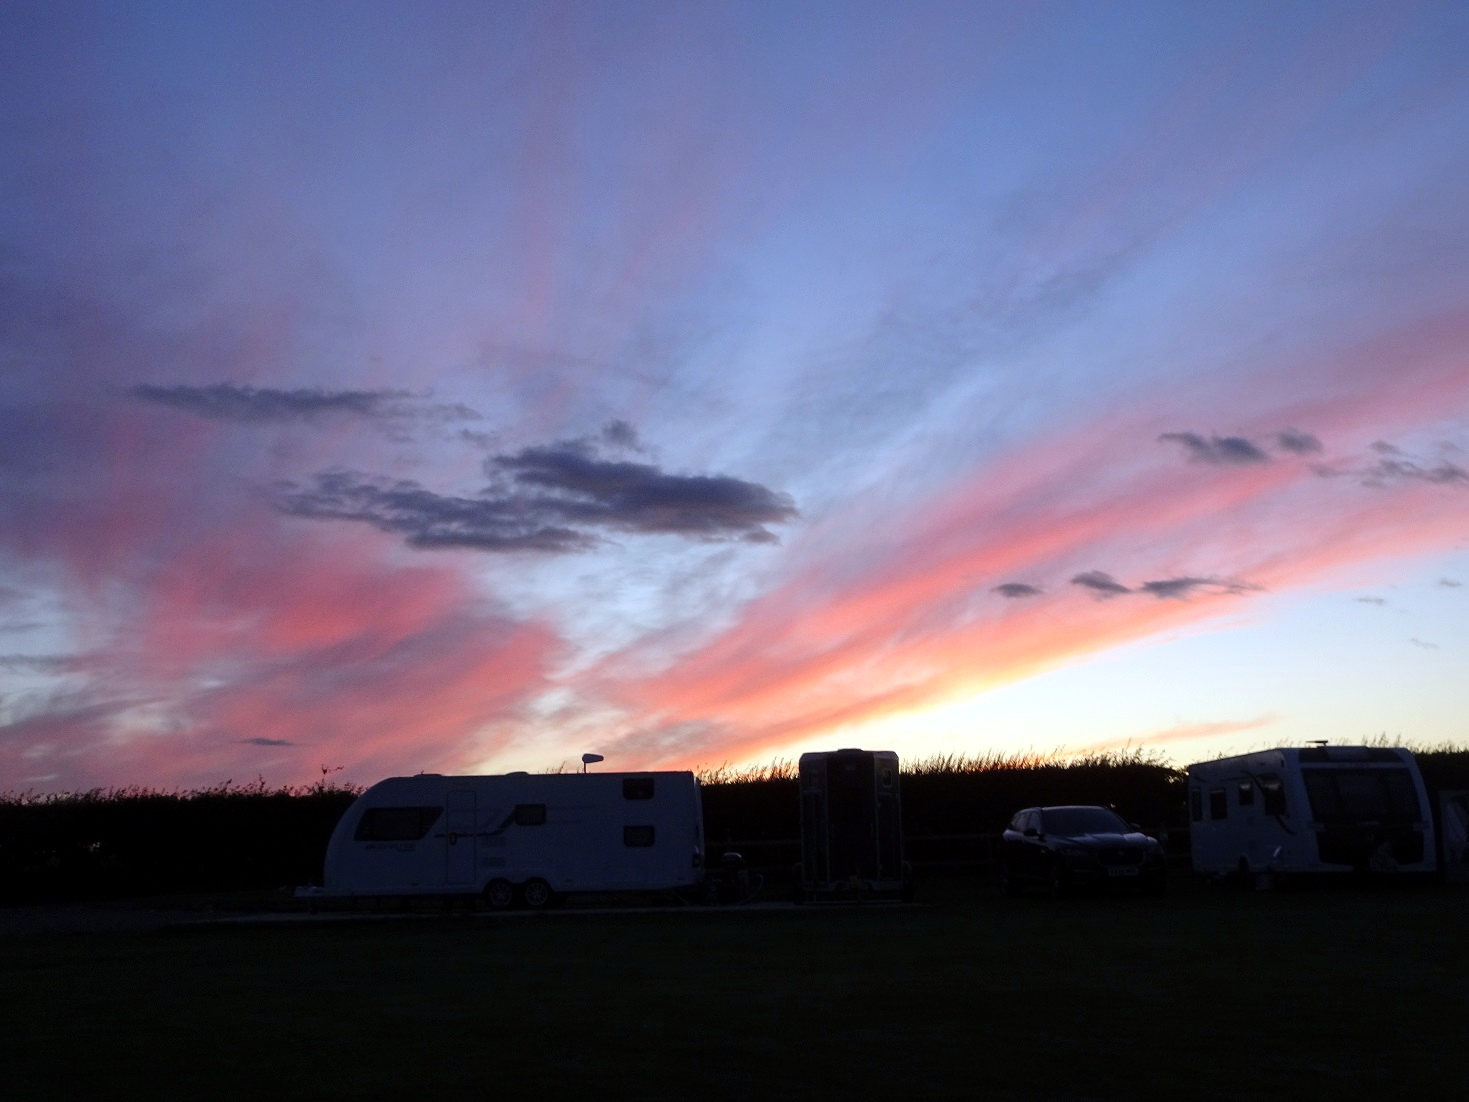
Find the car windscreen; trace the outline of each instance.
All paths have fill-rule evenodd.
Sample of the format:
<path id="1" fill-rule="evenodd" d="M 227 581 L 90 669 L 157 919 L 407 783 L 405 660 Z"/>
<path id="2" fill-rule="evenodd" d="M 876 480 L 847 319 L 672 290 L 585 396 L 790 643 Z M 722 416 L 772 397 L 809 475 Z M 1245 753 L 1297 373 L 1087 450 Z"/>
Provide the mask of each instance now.
<path id="1" fill-rule="evenodd" d="M 1131 830 L 1126 822 L 1110 810 L 1099 807 L 1076 807 L 1051 809 L 1042 811 L 1042 833 L 1065 836 L 1071 836 L 1096 833 L 1127 833 Z"/>
<path id="2" fill-rule="evenodd" d="M 1364 769 L 1317 767 L 1305 767 L 1302 773 L 1313 817 L 1320 822 L 1375 822 L 1404 823 L 1416 821 L 1423 817 L 1412 776 L 1407 769 Z"/>

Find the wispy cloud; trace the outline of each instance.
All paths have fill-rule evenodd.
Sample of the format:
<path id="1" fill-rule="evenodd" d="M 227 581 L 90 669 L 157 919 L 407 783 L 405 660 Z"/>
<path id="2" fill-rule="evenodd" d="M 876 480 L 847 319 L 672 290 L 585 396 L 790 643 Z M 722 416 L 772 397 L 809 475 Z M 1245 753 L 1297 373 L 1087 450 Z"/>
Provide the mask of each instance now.
<path id="1" fill-rule="evenodd" d="M 1419 481 L 1441 485 L 1469 486 L 1469 470 L 1455 463 L 1441 461 L 1429 467 L 1408 458 L 1391 457 L 1383 459 L 1363 473 L 1363 482 L 1369 485 L 1386 485 L 1407 481 Z"/>
<path id="2" fill-rule="evenodd" d="M 249 747 L 278 752 L 287 775 L 309 777 L 320 762 L 349 766 L 355 780 L 367 782 L 387 774 L 459 767 L 475 747 L 492 743 L 534 695 L 544 692 L 562 645 L 553 631 L 534 620 L 517 621 L 476 592 L 451 563 L 387 564 L 378 559 L 379 541 L 300 534 L 267 547 L 246 542 L 236 527 L 150 580 L 128 625 L 87 657 L 97 678 L 88 686 L 43 694 L 0 721 L 0 776 L 38 783 L 56 770 L 74 787 L 110 782 L 109 778 L 165 777 L 177 784 L 211 783 L 252 766 Z"/>
<path id="3" fill-rule="evenodd" d="M 0 668 L 14 672 L 28 672 L 48 674 L 64 673 L 77 668 L 79 664 L 78 659 L 73 656 L 61 655 L 42 655 L 6 654 L 0 656 Z"/>
<path id="4" fill-rule="evenodd" d="M 1237 720 L 1210 721 L 1182 724 L 1164 729 L 1149 732 L 1139 737 L 1101 741 L 1069 749 L 1072 754 L 1089 753 L 1131 746 L 1157 747 L 1174 743 L 1196 741 L 1202 739 L 1239 734 L 1267 727 L 1278 722 L 1279 716 L 1267 713 L 1249 719 Z"/>
<path id="5" fill-rule="evenodd" d="M 1366 462 L 1331 464 L 1321 464 L 1315 467 L 1316 474 L 1326 478 L 1354 477 L 1367 487 L 1381 489 L 1411 483 L 1456 487 L 1469 487 L 1469 470 L 1450 456 L 1458 451 L 1446 444 L 1441 447 L 1439 456 L 1435 458 L 1416 456 L 1393 444 L 1380 440 L 1369 445 L 1376 458 Z"/>
<path id="6" fill-rule="evenodd" d="M 418 548 L 470 548 L 483 551 L 566 552 L 588 550 L 598 541 L 589 533 L 549 521 L 547 511 L 528 510 L 524 504 L 508 498 L 471 498 L 437 494 L 412 481 L 382 479 L 356 472 L 339 470 L 319 473 L 307 487 L 288 481 L 277 488 L 276 503 L 280 512 L 297 517 L 365 522 L 383 531 L 404 535 L 409 545 Z"/>
<path id="7" fill-rule="evenodd" d="M 414 397 L 410 392 L 399 390 L 325 390 L 317 388 L 275 389 L 221 383 L 207 386 L 136 384 L 127 391 L 135 399 L 176 409 L 211 420 L 251 423 L 310 421 L 329 415 L 341 415 L 370 418 L 397 411 L 399 404 Z"/>

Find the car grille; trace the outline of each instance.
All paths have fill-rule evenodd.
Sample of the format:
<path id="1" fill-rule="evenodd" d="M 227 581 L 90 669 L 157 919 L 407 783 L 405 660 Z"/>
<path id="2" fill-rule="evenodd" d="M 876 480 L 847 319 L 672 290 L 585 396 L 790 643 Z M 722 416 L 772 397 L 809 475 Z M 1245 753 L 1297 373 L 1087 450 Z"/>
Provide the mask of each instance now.
<path id="1" fill-rule="evenodd" d="M 1139 849 L 1116 848 L 1104 850 L 1101 855 L 1102 862 L 1107 865 L 1136 865 L 1141 864 L 1143 857 L 1143 851 Z"/>

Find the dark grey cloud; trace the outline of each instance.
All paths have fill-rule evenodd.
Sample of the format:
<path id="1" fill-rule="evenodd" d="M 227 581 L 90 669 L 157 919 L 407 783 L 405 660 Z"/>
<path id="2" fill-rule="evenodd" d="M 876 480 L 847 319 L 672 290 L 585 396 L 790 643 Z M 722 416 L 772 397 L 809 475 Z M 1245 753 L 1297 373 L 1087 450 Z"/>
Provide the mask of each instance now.
<path id="1" fill-rule="evenodd" d="M 241 744 L 253 745 L 263 747 L 285 747 L 299 745 L 289 739 L 283 739 L 263 737 L 252 737 L 239 740 Z"/>
<path id="2" fill-rule="evenodd" d="M 1320 439 L 1311 434 L 1294 429 L 1286 429 L 1276 434 L 1275 439 L 1276 446 L 1281 450 L 1297 455 L 1317 454 L 1323 451 L 1323 445 Z"/>
<path id="3" fill-rule="evenodd" d="M 1099 571 L 1089 571 L 1073 576 L 1070 580 L 1071 584 L 1092 590 L 1099 599 L 1107 599 L 1133 592 L 1130 588 L 1120 583 L 1109 574 Z"/>
<path id="4" fill-rule="evenodd" d="M 461 547 L 489 551 L 565 552 L 586 550 L 600 543 L 607 531 L 675 535 L 706 541 L 774 542 L 776 538 L 767 526 L 792 520 L 799 514 L 789 496 L 751 482 L 725 476 L 670 474 L 653 465 L 603 459 L 590 441 L 578 440 L 490 457 L 484 464 L 490 484 L 473 497 L 439 495 L 412 481 L 389 481 L 342 469 L 318 474 L 309 486 L 287 483 L 277 487 L 276 506 L 288 514 L 310 518 L 356 520 L 405 536 L 410 545 L 421 548 Z M 632 427 L 615 422 L 609 434 L 623 446 L 637 442 Z"/>
<path id="5" fill-rule="evenodd" d="M 1010 599 L 1033 597 L 1041 595 L 1044 591 L 1038 587 L 1023 583 L 1006 583 L 993 587 L 992 591 Z"/>
<path id="6" fill-rule="evenodd" d="M 1358 603 L 1368 604 L 1376 606 L 1384 606 L 1386 602 L 1385 598 L 1374 596 L 1365 596 L 1354 599 Z"/>
<path id="7" fill-rule="evenodd" d="M 733 537 L 767 543 L 776 538 L 763 525 L 791 520 L 798 514 L 790 498 L 760 485 L 731 477 L 668 474 L 649 464 L 603 460 L 584 445 L 569 444 L 542 448 L 527 448 L 514 455 L 494 457 L 486 463 L 487 472 L 501 471 L 508 475 L 519 493 L 534 495 L 521 500 L 533 501 L 538 509 L 572 523 L 604 526 L 627 531 L 667 533 L 714 539 Z"/>
<path id="8" fill-rule="evenodd" d="M 1269 455 L 1261 448 L 1244 437 L 1236 436 L 1205 436 L 1192 432 L 1172 432 L 1161 434 L 1158 441 L 1177 443 L 1183 446 L 1191 462 L 1223 466 L 1236 466 L 1266 463 L 1270 461 Z"/>
<path id="9" fill-rule="evenodd" d="M 1200 592 L 1216 594 L 1223 593 L 1237 594 L 1259 590 L 1257 585 L 1233 580 L 1208 577 L 1183 576 L 1175 578 L 1144 582 L 1136 591 L 1163 599 L 1186 599 Z"/>
<path id="10" fill-rule="evenodd" d="M 601 432 L 601 439 L 606 443 L 611 446 L 633 451 L 645 451 L 634 426 L 629 423 L 619 419 L 608 423 Z"/>
<path id="11" fill-rule="evenodd" d="M 1446 577 L 1439 580 L 1437 584 L 1441 587 L 1448 588 L 1457 588 L 1461 587 L 1463 583 L 1458 580 Z"/>
<path id="12" fill-rule="evenodd" d="M 1422 649 L 1435 650 L 1440 649 L 1438 644 L 1416 638 L 1412 638 L 1408 641 L 1414 646 Z"/>
<path id="13" fill-rule="evenodd" d="M 1098 599 L 1109 599 L 1131 594 L 1152 596 L 1161 599 L 1186 600 L 1200 593 L 1219 594 L 1223 593 L 1236 594 L 1259 590 L 1259 586 L 1245 582 L 1214 577 L 1185 576 L 1147 581 L 1136 587 L 1130 587 L 1118 581 L 1111 575 L 1101 571 L 1088 571 L 1070 578 L 1071 584 L 1091 590 Z"/>
<path id="14" fill-rule="evenodd" d="M 286 389 L 259 388 L 223 383 L 205 386 L 137 384 L 127 392 L 136 399 L 173 408 L 212 420 L 252 423 L 307 421 L 326 415 L 345 415 L 370 418 L 399 412 L 397 406 L 414 397 L 410 392 L 395 390 L 366 390 L 328 391 L 316 388 Z M 442 410 L 462 410 L 461 415 L 474 416 L 466 407 L 436 407 Z"/>

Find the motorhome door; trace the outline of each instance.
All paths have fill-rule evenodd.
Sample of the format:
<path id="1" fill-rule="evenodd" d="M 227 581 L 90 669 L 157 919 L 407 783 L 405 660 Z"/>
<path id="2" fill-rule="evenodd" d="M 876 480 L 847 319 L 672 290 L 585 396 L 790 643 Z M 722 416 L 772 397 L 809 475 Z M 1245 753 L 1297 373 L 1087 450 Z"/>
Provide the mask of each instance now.
<path id="1" fill-rule="evenodd" d="M 477 818 L 476 813 L 476 794 L 472 788 L 450 789 L 447 795 L 445 818 L 446 863 L 445 882 L 450 885 L 463 885 L 471 882 L 475 872 Z"/>

